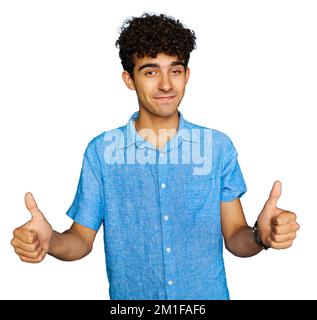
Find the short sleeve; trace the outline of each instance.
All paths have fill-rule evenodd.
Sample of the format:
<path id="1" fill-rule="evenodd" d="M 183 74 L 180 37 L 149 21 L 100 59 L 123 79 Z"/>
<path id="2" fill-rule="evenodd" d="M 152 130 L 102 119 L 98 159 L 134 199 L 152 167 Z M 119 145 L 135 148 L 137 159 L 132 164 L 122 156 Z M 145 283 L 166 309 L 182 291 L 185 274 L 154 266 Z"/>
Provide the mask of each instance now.
<path id="1" fill-rule="evenodd" d="M 86 227 L 96 230 L 98 230 L 103 220 L 104 203 L 103 180 L 101 166 L 94 144 L 91 141 L 88 145 L 84 154 L 80 176 L 74 200 L 71 206 L 68 210 L 66 214 L 77 223 Z"/>
<path id="2" fill-rule="evenodd" d="M 233 144 L 230 139 L 228 139 L 224 153 L 223 160 L 224 158 L 221 177 L 221 201 L 228 202 L 241 197 L 247 190 L 247 188 L 237 159 L 238 155 L 236 150 Z"/>

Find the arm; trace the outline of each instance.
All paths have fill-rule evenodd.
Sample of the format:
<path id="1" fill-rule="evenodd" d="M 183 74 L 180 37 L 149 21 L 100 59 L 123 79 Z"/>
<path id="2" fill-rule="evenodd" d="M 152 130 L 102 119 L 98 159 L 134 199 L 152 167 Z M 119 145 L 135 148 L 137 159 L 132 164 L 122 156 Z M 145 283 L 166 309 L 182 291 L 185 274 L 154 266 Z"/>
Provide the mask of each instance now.
<path id="1" fill-rule="evenodd" d="M 48 252 L 52 256 L 58 259 L 66 261 L 71 261 L 80 259 L 84 257 L 90 253 L 92 249 L 94 240 L 96 235 L 96 231 L 92 229 L 83 226 L 74 222 L 71 227 L 71 228 L 62 233 L 58 233 L 57 231 L 53 231 Z"/>
<path id="2" fill-rule="evenodd" d="M 254 239 L 252 229 L 251 227 L 247 225 L 243 210 L 241 204 L 240 199 L 238 198 L 230 202 L 221 202 L 221 217 L 222 231 L 226 248 L 233 254 L 240 257 L 248 257 L 253 256 L 259 253 L 263 248 L 257 244 Z"/>

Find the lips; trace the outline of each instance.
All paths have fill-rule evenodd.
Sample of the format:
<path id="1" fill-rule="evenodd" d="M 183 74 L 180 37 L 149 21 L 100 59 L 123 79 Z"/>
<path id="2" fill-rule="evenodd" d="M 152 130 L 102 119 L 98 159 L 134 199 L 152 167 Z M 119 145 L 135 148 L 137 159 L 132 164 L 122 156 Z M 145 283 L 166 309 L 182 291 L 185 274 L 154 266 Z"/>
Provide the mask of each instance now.
<path id="1" fill-rule="evenodd" d="M 161 102 L 166 102 L 164 103 L 172 101 L 176 96 L 176 95 L 172 96 L 168 96 L 156 97 L 153 98 Z"/>

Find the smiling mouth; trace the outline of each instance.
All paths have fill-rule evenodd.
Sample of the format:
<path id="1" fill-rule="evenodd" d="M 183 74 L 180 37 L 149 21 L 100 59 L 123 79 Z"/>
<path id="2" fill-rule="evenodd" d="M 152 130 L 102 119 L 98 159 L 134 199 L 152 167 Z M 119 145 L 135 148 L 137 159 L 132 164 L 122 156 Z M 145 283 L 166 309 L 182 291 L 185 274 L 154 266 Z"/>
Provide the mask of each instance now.
<path id="1" fill-rule="evenodd" d="M 166 102 L 164 103 L 172 101 L 176 96 L 175 94 L 175 96 L 159 97 L 155 97 L 153 98 L 161 102 Z"/>

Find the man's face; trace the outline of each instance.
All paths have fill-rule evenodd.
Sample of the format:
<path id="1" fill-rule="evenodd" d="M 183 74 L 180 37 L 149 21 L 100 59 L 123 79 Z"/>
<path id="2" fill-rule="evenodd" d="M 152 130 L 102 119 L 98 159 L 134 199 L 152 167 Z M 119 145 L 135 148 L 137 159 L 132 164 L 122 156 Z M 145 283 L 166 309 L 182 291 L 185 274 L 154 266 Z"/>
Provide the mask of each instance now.
<path id="1" fill-rule="evenodd" d="M 168 117 L 176 112 L 185 92 L 185 87 L 189 77 L 189 68 L 185 71 L 183 60 L 179 60 L 177 56 L 170 56 L 160 52 L 155 59 L 147 56 L 142 58 L 135 58 L 134 79 L 131 78 L 128 72 L 124 71 L 123 74 L 123 79 L 128 87 L 129 88 L 136 91 L 140 107 L 153 114 L 160 117 Z"/>

